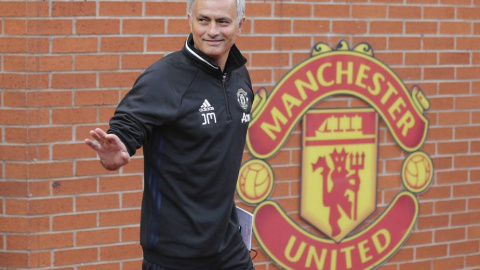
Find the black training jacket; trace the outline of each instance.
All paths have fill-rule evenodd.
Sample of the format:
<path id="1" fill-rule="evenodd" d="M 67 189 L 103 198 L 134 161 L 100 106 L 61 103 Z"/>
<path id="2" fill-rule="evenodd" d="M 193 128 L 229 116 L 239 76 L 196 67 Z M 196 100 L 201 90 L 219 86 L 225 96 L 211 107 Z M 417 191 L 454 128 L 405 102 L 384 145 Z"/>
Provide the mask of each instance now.
<path id="1" fill-rule="evenodd" d="M 247 62 L 235 45 L 231 48 L 224 72 L 206 55 L 194 48 L 191 35 L 182 50 L 169 54 L 148 68 L 139 77 L 132 88 L 118 106 L 110 122 L 108 133 L 116 134 L 125 144 L 131 156 L 143 145 L 144 159 L 144 191 L 141 218 L 141 242 L 145 259 L 166 267 L 187 268 L 209 264 L 211 257 L 221 251 L 238 229 L 238 222 L 235 210 L 234 197 L 238 172 L 240 168 L 253 98 L 253 93 L 249 76 L 244 65 Z"/>

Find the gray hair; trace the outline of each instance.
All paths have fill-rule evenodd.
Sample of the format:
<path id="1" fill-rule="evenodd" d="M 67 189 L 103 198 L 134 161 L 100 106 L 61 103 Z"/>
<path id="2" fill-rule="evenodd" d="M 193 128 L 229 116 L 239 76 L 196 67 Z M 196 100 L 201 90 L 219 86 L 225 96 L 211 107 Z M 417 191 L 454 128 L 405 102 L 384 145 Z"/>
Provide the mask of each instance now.
<path id="1" fill-rule="evenodd" d="M 244 16 L 245 14 L 245 0 L 236 0 L 237 14 L 237 20 L 239 23 Z M 187 13 L 191 15 L 193 15 L 192 14 L 194 3 L 197 0 L 187 0 Z"/>

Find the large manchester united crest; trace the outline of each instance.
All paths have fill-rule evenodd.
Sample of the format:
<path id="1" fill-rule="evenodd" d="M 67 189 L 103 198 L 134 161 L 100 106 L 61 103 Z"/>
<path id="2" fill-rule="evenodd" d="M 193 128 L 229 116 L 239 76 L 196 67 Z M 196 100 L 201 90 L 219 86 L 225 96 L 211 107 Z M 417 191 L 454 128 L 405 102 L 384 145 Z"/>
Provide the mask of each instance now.
<path id="1" fill-rule="evenodd" d="M 371 269 L 383 263 L 399 249 L 413 230 L 419 211 L 419 203 L 416 195 L 428 189 L 433 177 L 433 164 L 428 154 L 420 150 L 425 140 L 429 123 L 423 113 L 429 109 L 429 101 L 418 86 L 408 89 L 397 75 L 387 66 L 373 57 L 373 51 L 367 43 L 359 44 L 352 49 L 343 41 L 334 49 L 323 43 L 316 44 L 312 50 L 311 57 L 298 64 L 282 78 L 268 95 L 264 88 L 257 91 L 247 138 L 247 147 L 253 158 L 243 163 L 236 188 L 240 198 L 247 203 L 255 205 L 253 231 L 258 244 L 271 259 L 283 269 L 328 269 L 332 270 L 355 269 Z M 279 203 L 269 198 L 275 182 L 272 168 L 267 162 L 284 144 L 296 125 L 302 122 L 302 150 L 299 216 L 319 232 L 300 227 L 281 207 Z M 377 214 L 377 177 L 379 138 L 379 125 L 382 121 L 397 145 L 406 152 L 403 164 L 399 170 L 404 188 Z M 369 106 L 360 108 L 343 108 L 319 109 L 314 106 L 328 97 L 334 99 L 336 95 L 348 96 L 362 100 Z M 374 220 L 366 223 L 366 219 L 373 216 Z"/>

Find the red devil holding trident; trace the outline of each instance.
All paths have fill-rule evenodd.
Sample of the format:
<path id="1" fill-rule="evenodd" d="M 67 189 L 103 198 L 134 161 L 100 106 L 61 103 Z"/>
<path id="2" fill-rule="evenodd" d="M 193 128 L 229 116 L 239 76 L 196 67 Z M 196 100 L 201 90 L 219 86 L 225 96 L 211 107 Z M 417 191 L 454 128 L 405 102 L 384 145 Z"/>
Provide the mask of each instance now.
<path id="1" fill-rule="evenodd" d="M 323 180 L 323 204 L 330 209 L 329 223 L 332 229 L 332 237 L 337 236 L 341 231 L 339 224 L 341 216 L 340 208 L 352 220 L 356 220 L 357 218 L 358 193 L 360 185 L 359 169 L 360 170 L 364 169 L 364 165 L 365 153 L 360 154 L 346 153 L 344 148 L 340 153 L 336 149 L 329 155 L 334 165 L 333 172 L 328 165 L 325 157 L 320 156 L 316 163 L 312 164 L 313 171 L 315 171 L 319 168 L 323 168 L 321 173 Z M 346 164 L 348 155 L 350 159 L 350 168 L 347 172 Z M 333 185 L 331 189 L 328 188 L 329 175 Z M 350 199 L 349 193 L 353 195 L 354 199 Z M 353 171 L 350 175 L 349 171 Z"/>

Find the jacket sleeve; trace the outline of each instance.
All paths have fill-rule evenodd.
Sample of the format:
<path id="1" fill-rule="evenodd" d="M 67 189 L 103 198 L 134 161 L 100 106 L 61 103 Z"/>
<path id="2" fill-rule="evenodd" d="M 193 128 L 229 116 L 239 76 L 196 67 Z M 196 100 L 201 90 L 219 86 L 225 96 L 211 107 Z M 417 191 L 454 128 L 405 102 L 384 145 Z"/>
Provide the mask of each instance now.
<path id="1" fill-rule="evenodd" d="M 171 121 L 175 118 L 179 108 L 180 99 L 168 85 L 163 78 L 161 70 L 154 68 L 149 68 L 137 79 L 133 87 L 121 101 L 115 111 L 114 116 L 109 120 L 110 128 L 107 133 L 117 135 L 126 146 L 130 156 L 134 155 L 137 149 L 143 145 L 154 127 L 163 125 Z"/>

